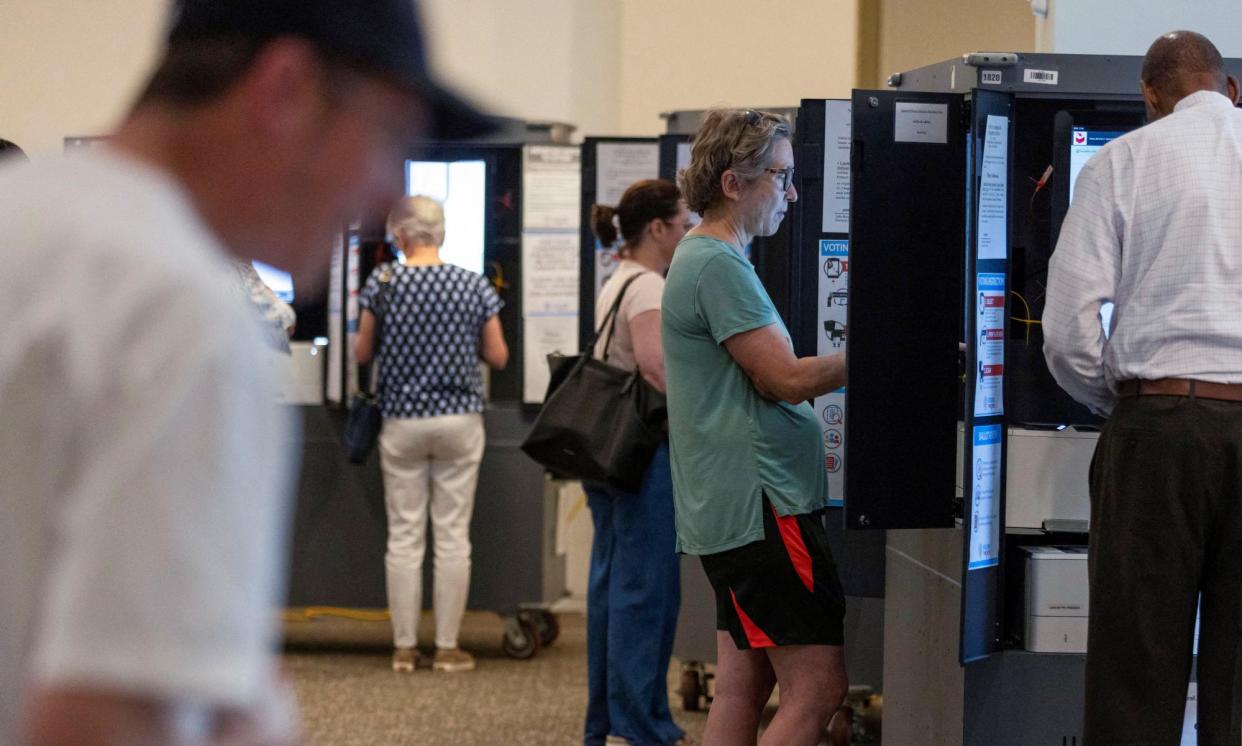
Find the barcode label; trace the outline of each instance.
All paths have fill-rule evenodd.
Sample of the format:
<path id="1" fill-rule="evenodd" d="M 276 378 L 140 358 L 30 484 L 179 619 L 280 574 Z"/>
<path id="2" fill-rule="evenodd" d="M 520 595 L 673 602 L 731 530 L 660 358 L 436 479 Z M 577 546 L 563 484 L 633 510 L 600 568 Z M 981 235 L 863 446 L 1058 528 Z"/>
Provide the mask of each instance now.
<path id="1" fill-rule="evenodd" d="M 1002 71 L 998 70 L 983 70 L 981 72 L 980 81 L 982 85 L 1002 85 Z"/>
<path id="2" fill-rule="evenodd" d="M 1031 83 L 1049 85 L 1058 85 L 1059 71 L 1028 69 L 1024 71 L 1024 82 Z"/>

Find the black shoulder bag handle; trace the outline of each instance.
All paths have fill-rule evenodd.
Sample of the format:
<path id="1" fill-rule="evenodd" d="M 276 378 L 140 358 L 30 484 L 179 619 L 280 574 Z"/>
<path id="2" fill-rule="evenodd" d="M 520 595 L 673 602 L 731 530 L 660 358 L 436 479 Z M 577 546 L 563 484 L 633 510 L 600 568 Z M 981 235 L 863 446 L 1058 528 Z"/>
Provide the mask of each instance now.
<path id="1" fill-rule="evenodd" d="M 616 321 L 620 306 L 630 285 L 646 272 L 639 272 L 626 280 L 619 291 L 617 297 L 581 353 L 577 355 L 565 355 L 554 353 L 548 356 L 550 379 L 545 395 L 545 401 L 573 371 L 594 357 L 595 344 L 606 328 L 608 332 L 601 361 L 607 363 L 608 351 L 615 333 Z"/>

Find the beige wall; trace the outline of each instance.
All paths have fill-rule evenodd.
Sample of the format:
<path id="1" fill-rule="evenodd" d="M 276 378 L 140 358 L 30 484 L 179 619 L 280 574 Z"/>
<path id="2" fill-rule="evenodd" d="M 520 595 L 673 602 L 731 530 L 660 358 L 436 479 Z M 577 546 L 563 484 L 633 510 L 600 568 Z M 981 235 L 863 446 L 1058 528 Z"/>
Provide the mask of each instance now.
<path id="1" fill-rule="evenodd" d="M 794 106 L 803 98 L 847 96 L 855 79 L 857 0 L 766 0 L 760 4 L 749 0 L 624 0 L 621 44 L 620 129 L 616 134 L 655 134 L 665 131 L 659 112 L 717 106 Z"/>
<path id="2" fill-rule="evenodd" d="M 35 156 L 60 152 L 64 136 L 104 134 L 124 111 L 156 53 L 166 0 L 0 0 L 0 129 L 0 138 L 10 139 Z"/>
<path id="3" fill-rule="evenodd" d="M 767 0 L 760 4 L 742 0 L 422 0 L 433 66 L 470 94 L 504 114 L 527 119 L 568 121 L 579 126 L 579 135 L 653 135 L 664 131 L 660 111 L 727 106 L 795 105 L 802 97 L 844 97 L 866 73 L 859 64 L 887 74 L 983 47 L 1029 50 L 1034 44 L 1034 22 L 1024 0 Z M 0 25 L 0 134 L 37 155 L 59 152 L 63 136 L 105 133 L 123 112 L 157 52 L 166 0 L 0 0 L 5 22 Z M 862 38 L 872 47 L 860 46 L 859 2 L 864 3 Z"/>
<path id="4" fill-rule="evenodd" d="M 433 67 L 449 75 L 457 85 L 502 114 L 529 119 L 568 121 L 589 134 L 617 129 L 621 3 L 616 0 L 422 0 Z M 157 54 L 168 0 L 0 0 L 4 23 L 0 25 L 0 136 L 18 143 L 35 157 L 60 152 L 64 136 L 107 133 L 124 112 Z"/>
<path id="5" fill-rule="evenodd" d="M 1035 52 L 1035 19 L 1026 0 L 862 0 L 878 4 L 878 81 L 882 85 L 890 73 L 908 70 L 952 58 L 971 51 L 998 51 Z"/>
<path id="6" fill-rule="evenodd" d="M 621 3 L 614 0 L 423 0 L 422 7 L 428 30 L 428 44 L 435 69 L 447 75 L 462 90 L 501 114 L 532 120 L 564 121 L 578 126 L 580 134 L 596 134 L 614 129 L 617 121 Z"/>

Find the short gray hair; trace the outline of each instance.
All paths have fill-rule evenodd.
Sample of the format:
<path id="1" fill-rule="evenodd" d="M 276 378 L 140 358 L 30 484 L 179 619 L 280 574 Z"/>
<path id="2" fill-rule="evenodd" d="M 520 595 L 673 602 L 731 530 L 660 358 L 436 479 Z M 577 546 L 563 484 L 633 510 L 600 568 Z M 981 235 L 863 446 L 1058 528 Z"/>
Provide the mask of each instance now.
<path id="1" fill-rule="evenodd" d="M 719 204 L 723 198 L 721 178 L 725 171 L 731 169 L 746 181 L 755 181 L 770 163 L 775 143 L 778 139 L 790 140 L 792 131 L 788 118 L 775 113 L 752 110 L 715 109 L 707 112 L 693 138 L 690 165 L 679 174 L 680 186 L 690 211 L 702 213 Z"/>
<path id="2" fill-rule="evenodd" d="M 430 197 L 418 195 L 401 198 L 388 215 L 386 226 L 388 233 L 412 245 L 439 246 L 444 242 L 445 228 L 444 210 L 442 203 Z"/>

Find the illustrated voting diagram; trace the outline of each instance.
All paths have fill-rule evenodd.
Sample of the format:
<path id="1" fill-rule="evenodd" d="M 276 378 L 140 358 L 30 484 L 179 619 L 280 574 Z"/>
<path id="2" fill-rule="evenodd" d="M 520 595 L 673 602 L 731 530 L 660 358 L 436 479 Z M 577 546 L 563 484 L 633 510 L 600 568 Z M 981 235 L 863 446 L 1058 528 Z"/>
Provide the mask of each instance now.
<path id="1" fill-rule="evenodd" d="M 818 335 L 817 354 L 824 355 L 844 352 L 847 338 L 848 284 L 849 261 L 847 240 L 820 240 L 817 302 L 819 307 L 817 329 Z M 844 492 L 843 460 L 845 448 L 845 388 L 817 397 L 814 406 L 822 428 L 826 468 L 828 475 L 831 504 L 841 505 Z"/>

